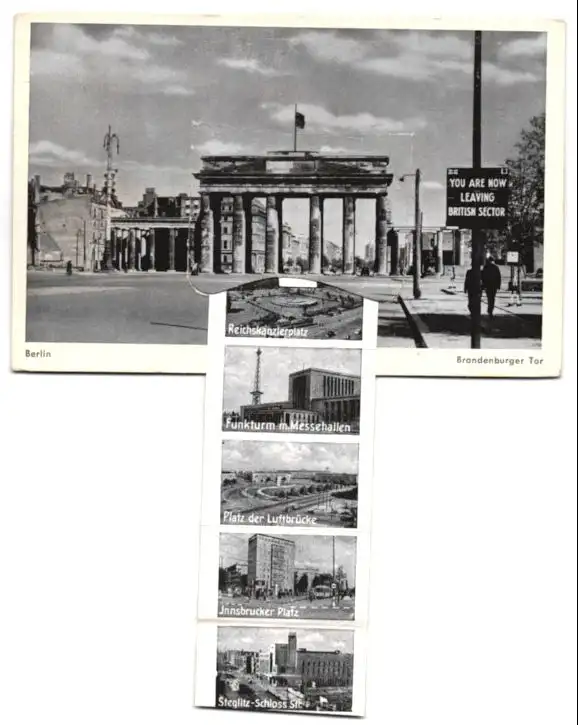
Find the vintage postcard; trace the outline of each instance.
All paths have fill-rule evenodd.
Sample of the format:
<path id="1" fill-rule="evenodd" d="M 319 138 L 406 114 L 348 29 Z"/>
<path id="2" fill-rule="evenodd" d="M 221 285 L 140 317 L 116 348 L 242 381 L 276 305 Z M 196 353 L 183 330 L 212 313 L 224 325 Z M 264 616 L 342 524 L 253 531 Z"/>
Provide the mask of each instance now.
<path id="1" fill-rule="evenodd" d="M 351 629 L 291 627 L 216 625 L 206 623 L 199 626 L 197 653 L 197 676 L 195 702 L 196 706 L 246 710 L 359 716 L 364 714 L 365 643 L 364 632 Z"/>
<path id="2" fill-rule="evenodd" d="M 362 297 L 379 302 L 377 375 L 556 376 L 561 368 L 563 251 L 564 23 L 551 21 L 455 20 L 279 16 L 78 15 L 24 15 L 17 18 L 14 110 L 13 367 L 18 370 L 206 373 L 210 363 L 207 356 L 208 302 L 211 295 L 231 288 L 226 324 L 229 337 L 357 340 Z M 287 275 L 319 283 L 312 298 L 304 289 L 289 294 L 277 281 Z"/>

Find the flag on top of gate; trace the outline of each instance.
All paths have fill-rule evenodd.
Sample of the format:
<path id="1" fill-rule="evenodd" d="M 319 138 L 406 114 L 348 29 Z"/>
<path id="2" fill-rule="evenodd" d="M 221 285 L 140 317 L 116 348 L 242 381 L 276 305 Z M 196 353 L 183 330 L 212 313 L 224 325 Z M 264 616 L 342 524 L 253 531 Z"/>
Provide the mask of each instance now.
<path id="1" fill-rule="evenodd" d="M 305 127 L 305 116 L 301 113 L 297 111 L 295 111 L 295 127 L 299 129 L 304 129 Z"/>

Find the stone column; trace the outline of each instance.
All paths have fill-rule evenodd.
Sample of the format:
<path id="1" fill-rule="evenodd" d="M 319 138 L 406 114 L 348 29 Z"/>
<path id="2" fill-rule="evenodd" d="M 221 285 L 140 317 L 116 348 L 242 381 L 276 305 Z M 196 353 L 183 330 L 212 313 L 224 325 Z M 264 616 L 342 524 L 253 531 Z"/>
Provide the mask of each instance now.
<path id="1" fill-rule="evenodd" d="M 252 250 L 253 252 L 253 218 L 252 207 L 253 201 L 250 196 L 245 196 L 243 199 L 245 226 L 245 271 L 248 273 L 253 273 L 256 271 L 253 267 Z"/>
<path id="2" fill-rule="evenodd" d="M 246 265 L 246 252 L 245 248 L 246 240 L 246 225 L 243 198 L 240 194 L 234 196 L 233 201 L 232 243 L 233 248 L 232 253 L 233 260 L 232 265 L 233 272 L 241 274 L 245 273 Z"/>
<path id="3" fill-rule="evenodd" d="M 168 257 L 168 271 L 175 271 L 175 263 L 176 241 L 176 229 L 173 227 L 169 228 Z"/>
<path id="4" fill-rule="evenodd" d="M 265 273 L 278 274 L 278 250 L 279 228 L 276 200 L 275 196 L 268 196 L 266 204 L 266 230 Z"/>
<path id="5" fill-rule="evenodd" d="M 436 272 L 438 276 L 442 276 L 444 270 L 443 257 L 443 231 L 439 230 L 436 234 L 436 240 L 437 246 L 436 253 Z"/>
<path id="6" fill-rule="evenodd" d="M 120 267 L 122 271 L 128 268 L 128 247 L 129 243 L 127 230 L 123 230 L 121 241 L 121 262 Z"/>
<path id="7" fill-rule="evenodd" d="M 210 194 L 210 201 L 211 207 L 213 214 L 213 272 L 223 272 L 222 262 L 223 263 L 222 251 L 222 217 L 223 215 L 222 210 L 224 198 L 221 194 Z"/>
<path id="8" fill-rule="evenodd" d="M 343 236 L 342 259 L 342 270 L 344 274 L 354 274 L 355 268 L 355 198 L 350 196 L 343 197 L 343 219 L 342 230 Z"/>
<path id="9" fill-rule="evenodd" d="M 387 194 L 380 194 L 376 200 L 376 264 L 375 273 L 378 275 L 387 276 Z"/>
<path id="10" fill-rule="evenodd" d="M 134 267 L 136 271 L 141 271 L 142 244 L 142 232 L 139 230 L 135 232 L 134 247 Z"/>
<path id="11" fill-rule="evenodd" d="M 214 270 L 214 262 L 213 258 L 214 250 L 214 229 L 213 212 L 211 208 L 211 199 L 209 194 L 203 194 L 201 198 L 200 223 L 201 227 L 201 254 L 200 271 L 204 273 L 212 273 Z"/>
<path id="12" fill-rule="evenodd" d="M 309 235 L 309 273 L 314 274 L 320 274 L 322 263 L 322 212 L 321 199 L 317 194 L 310 197 L 310 212 Z"/>
<path id="13" fill-rule="evenodd" d="M 149 236 L 148 256 L 149 268 L 147 268 L 151 271 L 156 271 L 156 235 L 154 227 L 153 229 L 150 229 Z"/>
<path id="14" fill-rule="evenodd" d="M 110 232 L 111 236 L 110 243 L 110 266 L 114 269 L 116 265 L 116 258 L 117 250 L 116 252 L 117 236 L 117 230 L 113 227 Z M 84 259 L 84 255 L 82 255 L 83 263 L 83 267 L 85 264 Z M 82 250 L 79 250 L 79 257 L 82 253 Z"/>
<path id="15" fill-rule="evenodd" d="M 284 264 L 284 244 L 283 223 L 283 197 L 279 195 L 276 199 L 276 204 L 278 224 L 278 260 L 277 258 L 278 266 L 277 271 L 283 274 Z"/>
<path id="16" fill-rule="evenodd" d="M 462 236 L 460 231 L 454 231 L 454 243 L 453 264 L 456 266 L 461 266 L 463 263 L 463 247 Z"/>
<path id="17" fill-rule="evenodd" d="M 127 265 L 128 271 L 134 271 L 135 263 L 135 229 L 130 229 L 128 233 L 127 248 Z"/>
<path id="18" fill-rule="evenodd" d="M 399 242 L 398 233 L 392 228 L 388 233 L 388 243 L 391 249 L 390 256 L 390 275 L 397 275 L 399 272 Z"/>

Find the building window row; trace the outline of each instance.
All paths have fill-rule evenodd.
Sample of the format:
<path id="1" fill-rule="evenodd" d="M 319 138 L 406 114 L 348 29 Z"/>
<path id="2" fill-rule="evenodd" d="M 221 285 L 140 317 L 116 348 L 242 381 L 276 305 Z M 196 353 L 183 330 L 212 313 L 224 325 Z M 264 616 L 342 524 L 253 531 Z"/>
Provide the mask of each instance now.
<path id="1" fill-rule="evenodd" d="M 343 378 L 335 376 L 331 376 L 323 375 L 323 397 L 338 397 L 350 395 L 353 395 L 355 391 L 355 381 L 351 379 Z"/>

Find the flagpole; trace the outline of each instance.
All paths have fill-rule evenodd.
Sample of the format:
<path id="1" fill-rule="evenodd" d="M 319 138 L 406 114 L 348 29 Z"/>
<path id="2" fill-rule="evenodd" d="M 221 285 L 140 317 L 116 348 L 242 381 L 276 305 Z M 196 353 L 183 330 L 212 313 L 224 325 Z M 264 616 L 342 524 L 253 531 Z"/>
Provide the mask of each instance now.
<path id="1" fill-rule="evenodd" d="M 295 153 L 297 150 L 297 104 L 295 104 L 294 113 L 294 124 L 293 145 L 293 149 Z"/>

